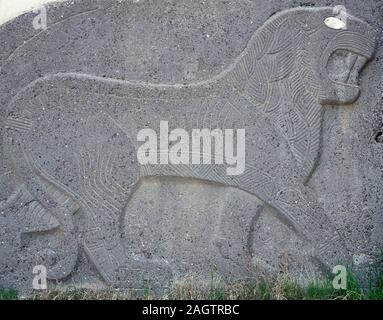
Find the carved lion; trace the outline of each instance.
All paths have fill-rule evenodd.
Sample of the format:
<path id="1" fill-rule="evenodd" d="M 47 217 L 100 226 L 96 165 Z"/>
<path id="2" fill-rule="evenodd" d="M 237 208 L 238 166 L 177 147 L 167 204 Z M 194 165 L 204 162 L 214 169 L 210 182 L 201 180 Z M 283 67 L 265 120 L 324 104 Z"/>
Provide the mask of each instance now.
<path id="1" fill-rule="evenodd" d="M 141 83 L 99 77 L 82 73 L 54 73 L 35 80 L 17 94 L 8 105 L 6 127 L 8 155 L 13 161 L 15 168 L 30 191 L 65 227 L 68 238 L 72 238 L 74 228 L 71 215 L 79 210 L 83 213 L 84 223 L 79 230 L 81 246 L 104 279 L 109 283 L 121 285 L 130 284 L 142 270 L 167 278 L 172 268 L 160 262 L 138 258 L 122 245 L 122 212 L 142 178 L 148 176 L 175 176 L 206 180 L 239 188 L 254 195 L 262 206 L 268 205 L 275 209 L 306 239 L 311 243 L 319 260 L 330 267 L 349 255 L 336 228 L 304 183 L 309 179 L 319 155 L 323 104 L 351 104 L 358 98 L 360 91 L 357 82 L 359 72 L 373 54 L 375 43 L 375 32 L 368 24 L 347 14 L 347 29 L 334 29 L 324 23 L 326 18 L 334 16 L 331 8 L 297 8 L 275 14 L 253 35 L 243 53 L 219 75 L 207 80 L 185 85 L 176 85 Z M 240 176 L 228 176 L 223 165 L 152 165 L 140 166 L 137 162 L 137 131 L 147 127 L 157 128 L 161 119 L 173 126 L 190 130 L 194 128 L 246 129 L 246 171 Z M 76 261 L 73 256 L 63 257 L 58 262 L 51 277 L 67 276 Z"/>

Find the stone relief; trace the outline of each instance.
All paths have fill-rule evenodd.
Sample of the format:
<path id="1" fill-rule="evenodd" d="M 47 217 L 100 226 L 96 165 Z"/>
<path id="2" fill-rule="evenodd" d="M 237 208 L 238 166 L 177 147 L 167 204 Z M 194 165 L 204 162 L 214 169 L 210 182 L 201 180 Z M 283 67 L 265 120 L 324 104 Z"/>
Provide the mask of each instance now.
<path id="1" fill-rule="evenodd" d="M 120 287 L 138 287 L 142 278 L 153 279 L 163 287 L 177 274 L 173 263 L 129 247 L 129 238 L 139 236 L 129 223 L 140 223 L 140 212 L 133 214 L 127 211 L 129 201 L 140 201 L 134 195 L 143 180 L 153 177 L 172 177 L 193 184 L 186 177 L 246 191 L 239 196 L 253 201 L 246 210 L 239 210 L 235 202 L 225 208 L 223 216 L 202 216 L 196 226 L 207 237 L 196 240 L 209 247 L 209 258 L 218 262 L 220 274 L 237 278 L 246 277 L 255 266 L 251 256 L 251 236 L 259 213 L 266 207 L 271 207 L 296 234 L 307 242 L 322 265 L 331 268 L 340 260 L 349 261 L 349 252 L 333 221 L 328 217 L 310 189 L 305 186 L 315 168 L 320 155 L 323 109 L 325 104 L 349 104 L 358 99 L 360 91 L 357 81 L 360 71 L 373 56 L 376 33 L 368 24 L 348 14 L 346 30 L 329 28 L 324 22 L 332 13 L 332 8 L 297 8 L 279 12 L 271 17 L 255 32 L 242 54 L 221 73 L 209 79 L 189 84 L 155 84 L 101 76 L 72 70 L 48 73 L 22 84 L 12 96 L 3 95 L 2 101 L 4 118 L 3 156 L 8 169 L 18 175 L 19 186 L 7 200 L 0 203 L 1 211 L 11 215 L 20 229 L 20 236 L 44 233 L 49 240 L 39 248 L 39 259 L 46 264 L 49 279 L 64 279 L 74 270 L 80 251 L 84 253 L 105 283 Z M 140 129 L 159 126 L 164 119 L 172 126 L 184 128 L 189 132 L 195 128 L 246 129 L 246 164 L 244 173 L 237 176 L 228 176 L 224 167 L 216 165 L 140 165 L 137 161 L 137 134 Z M 167 238 L 156 227 L 162 224 L 154 215 L 143 238 L 150 239 L 151 233 Z M 190 207 L 184 214 L 186 220 L 197 214 Z"/>

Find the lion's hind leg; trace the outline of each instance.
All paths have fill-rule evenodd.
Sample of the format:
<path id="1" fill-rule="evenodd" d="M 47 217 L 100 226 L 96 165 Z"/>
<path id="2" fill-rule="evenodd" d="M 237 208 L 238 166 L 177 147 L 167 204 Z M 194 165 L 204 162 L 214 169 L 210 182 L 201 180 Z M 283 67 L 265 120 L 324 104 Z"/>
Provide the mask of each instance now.
<path id="1" fill-rule="evenodd" d="M 23 144 L 19 142 L 22 139 L 15 139 L 11 149 L 12 154 L 17 160 L 17 170 L 23 179 L 28 190 L 41 208 L 52 214 L 57 220 L 59 225 L 48 234 L 47 248 L 53 246 L 53 250 L 45 250 L 52 257 L 43 257 L 46 262 L 47 274 L 49 279 L 59 280 L 68 276 L 73 270 L 76 264 L 78 257 L 78 241 L 75 227 L 73 221 L 73 216 L 80 208 L 76 202 L 65 189 L 65 186 L 61 185 L 53 180 L 26 149 Z M 36 214 L 35 210 L 27 213 L 31 215 Z M 33 218 L 37 219 L 40 217 L 35 215 Z M 38 224 L 39 220 L 34 222 Z"/>
<path id="2" fill-rule="evenodd" d="M 217 267 L 220 274 L 225 276 L 227 281 L 252 277 L 254 270 L 252 262 L 253 254 L 253 228 L 264 206 L 263 202 L 252 195 L 237 189 L 233 189 L 227 199 L 225 206 L 220 214 L 218 229 L 214 238 L 214 244 L 219 253 L 218 263 Z"/>

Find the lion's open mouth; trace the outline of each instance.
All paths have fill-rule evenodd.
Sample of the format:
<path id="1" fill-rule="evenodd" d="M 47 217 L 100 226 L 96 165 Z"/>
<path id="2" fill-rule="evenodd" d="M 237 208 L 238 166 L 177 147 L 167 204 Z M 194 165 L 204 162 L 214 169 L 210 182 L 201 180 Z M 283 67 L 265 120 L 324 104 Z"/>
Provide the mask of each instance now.
<path id="1" fill-rule="evenodd" d="M 338 83 L 342 84 L 346 86 L 351 86 L 358 87 L 359 79 L 359 74 L 362 69 L 367 62 L 367 58 L 363 56 L 347 50 L 340 49 L 333 52 L 328 61 L 327 68 L 326 68 L 330 79 Z"/>
<path id="2" fill-rule="evenodd" d="M 324 33 L 329 40 L 322 52 L 314 52 L 314 55 L 319 53 L 321 56 L 319 63 L 320 77 L 320 85 L 319 100 L 322 105 L 335 105 L 352 104 L 357 100 L 361 92 L 359 85 L 359 76 L 362 69 L 372 57 L 375 50 L 376 39 L 378 35 L 376 30 L 358 19 L 351 16 L 347 16 L 347 28 L 326 28 Z"/>

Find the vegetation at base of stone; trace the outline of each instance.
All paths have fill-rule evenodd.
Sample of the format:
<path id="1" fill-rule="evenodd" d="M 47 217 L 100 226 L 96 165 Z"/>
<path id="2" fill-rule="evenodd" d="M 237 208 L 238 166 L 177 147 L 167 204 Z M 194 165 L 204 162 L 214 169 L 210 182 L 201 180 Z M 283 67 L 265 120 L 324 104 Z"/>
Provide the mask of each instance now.
<path id="1" fill-rule="evenodd" d="M 16 290 L 12 289 L 4 289 L 0 288 L 0 300 L 17 300 L 19 298 L 18 293 Z"/>
<path id="2" fill-rule="evenodd" d="M 192 276 L 186 279 L 175 281 L 165 296 L 158 296 L 148 282 L 142 282 L 142 288 L 135 290 L 106 290 L 84 289 L 68 289 L 64 290 L 58 286 L 57 288 L 43 291 L 35 291 L 26 297 L 21 297 L 22 299 L 45 300 L 119 300 L 138 299 L 199 300 L 203 299 L 210 300 L 311 300 L 319 299 L 324 300 L 383 300 L 383 254 L 382 260 L 370 266 L 363 285 L 358 281 L 351 267 L 347 272 L 347 289 L 334 289 L 332 282 L 334 275 L 330 274 L 327 279 L 313 280 L 304 287 L 292 279 L 287 266 L 282 267 L 280 272 L 272 281 L 266 277 L 245 280 L 227 284 L 222 281 L 213 273 L 208 285 Z M 0 289 L 0 300 L 21 298 L 15 290 L 6 289 Z"/>
<path id="3" fill-rule="evenodd" d="M 84 289 L 71 289 L 65 290 L 59 288 L 55 289 L 35 291 L 27 298 L 33 300 L 129 300 L 136 299 L 138 298 L 129 291 L 115 290 L 106 290 Z"/>
<path id="4" fill-rule="evenodd" d="M 193 300 L 296 300 L 313 300 L 317 299 L 326 300 L 383 300 L 383 268 L 375 270 L 374 281 L 368 282 L 367 287 L 362 287 L 358 282 L 352 272 L 348 271 L 347 289 L 343 290 L 337 290 L 332 287 L 332 279 L 312 281 L 304 288 L 291 278 L 288 273 L 280 273 L 271 286 L 270 281 L 263 278 L 257 280 L 253 279 L 227 284 L 213 277 L 209 285 L 204 285 L 192 277 L 174 282 L 168 293 L 164 296 L 158 297 L 154 292 L 150 286 L 145 286 L 141 289 L 128 291 L 114 290 L 96 291 L 98 290 L 82 289 L 70 290 L 64 291 L 59 289 L 44 291 L 37 291 L 32 294 L 31 299 L 66 300 L 100 300 L 104 299 L 111 300 L 140 299 Z"/>
<path id="5" fill-rule="evenodd" d="M 367 275 L 367 284 L 363 286 L 359 283 L 352 269 L 347 269 L 347 289 L 334 289 L 332 282 L 334 275 L 330 275 L 328 279 L 316 280 L 311 281 L 303 288 L 298 282 L 293 280 L 286 269 L 281 272 L 272 283 L 264 278 L 244 281 L 233 284 L 226 285 L 221 282 L 212 282 L 211 286 L 204 288 L 195 284 L 193 280 L 174 283 L 167 297 L 169 299 L 187 299 L 196 300 L 200 299 L 225 300 L 287 300 L 383 300 L 383 266 L 373 265 Z"/>

